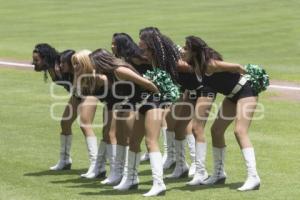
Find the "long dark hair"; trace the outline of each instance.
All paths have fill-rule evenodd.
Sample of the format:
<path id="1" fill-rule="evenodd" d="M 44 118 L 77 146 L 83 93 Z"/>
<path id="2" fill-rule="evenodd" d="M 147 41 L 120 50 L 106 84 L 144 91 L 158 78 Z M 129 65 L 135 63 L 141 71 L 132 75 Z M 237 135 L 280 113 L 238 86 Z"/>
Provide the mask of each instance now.
<path id="1" fill-rule="evenodd" d="M 64 63 L 65 61 L 69 66 L 73 66 L 72 65 L 71 59 L 72 57 L 75 53 L 75 51 L 70 49 L 69 49 L 67 50 L 66 50 L 62 52 L 58 55 L 60 55 L 60 61 L 61 59 Z"/>
<path id="2" fill-rule="evenodd" d="M 39 43 L 41 44 L 37 44 L 34 48 L 33 53 L 38 53 L 41 58 L 42 58 L 44 62 L 44 66 L 40 67 L 42 68 L 37 68 L 35 65 L 35 69 L 36 71 L 40 71 L 44 70 L 45 71 L 49 69 L 50 68 L 54 68 L 55 64 L 58 60 L 59 59 L 59 55 L 55 48 L 50 45 L 46 43 Z"/>
<path id="3" fill-rule="evenodd" d="M 138 46 L 128 34 L 124 33 L 116 33 L 112 35 L 116 45 L 116 54 L 115 56 L 119 58 L 124 58 L 126 62 L 132 63 L 132 58 L 137 58 L 143 60 L 141 49 Z"/>
<path id="4" fill-rule="evenodd" d="M 155 66 L 153 67 L 158 67 L 168 72 L 172 77 L 172 78 L 176 80 L 177 78 L 176 64 L 179 59 L 179 55 L 174 48 L 175 46 L 172 40 L 166 36 L 157 32 L 149 32 L 145 31 L 140 35 L 140 39 L 145 42 L 145 43 L 152 54 L 153 63 Z"/>
<path id="5" fill-rule="evenodd" d="M 187 48 L 191 51 L 192 55 L 192 60 L 191 58 L 190 64 L 194 67 L 196 67 L 195 59 L 198 63 L 199 69 L 202 76 L 204 76 L 205 73 L 207 69 L 207 66 L 209 62 L 211 59 L 218 60 L 223 60 L 222 55 L 212 48 L 207 45 L 205 41 L 198 37 L 194 36 L 190 36 L 186 37 L 186 44 Z"/>
<path id="6" fill-rule="evenodd" d="M 161 34 L 160 30 L 156 27 L 148 26 L 150 27 L 147 27 L 140 29 L 139 34 L 140 37 L 143 33 L 156 33 Z"/>
<path id="7" fill-rule="evenodd" d="M 111 82 L 112 80 L 113 75 L 114 77 L 114 70 L 121 66 L 126 67 L 130 69 L 136 73 L 140 75 L 131 65 L 120 59 L 114 56 L 113 54 L 106 50 L 101 48 L 92 52 L 89 56 L 95 68 L 96 72 L 102 74 L 107 75 L 108 78 Z"/>

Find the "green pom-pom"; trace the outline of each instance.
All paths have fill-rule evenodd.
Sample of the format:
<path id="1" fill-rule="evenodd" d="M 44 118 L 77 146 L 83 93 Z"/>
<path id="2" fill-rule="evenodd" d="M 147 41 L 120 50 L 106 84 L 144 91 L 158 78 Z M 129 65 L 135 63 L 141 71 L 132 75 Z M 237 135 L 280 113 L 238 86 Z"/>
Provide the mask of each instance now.
<path id="1" fill-rule="evenodd" d="M 245 75 L 246 78 L 250 81 L 251 85 L 252 88 L 258 93 L 262 92 L 262 91 L 266 90 L 269 85 L 269 77 L 265 70 L 261 67 L 258 65 L 252 64 L 248 64 L 244 66 L 247 72 Z"/>
<path id="2" fill-rule="evenodd" d="M 173 102 L 177 100 L 178 99 L 180 95 L 180 91 L 178 86 L 175 84 L 171 78 L 170 73 L 169 75 L 166 71 L 159 69 L 161 68 L 155 68 L 152 70 L 147 70 L 145 74 L 143 75 L 144 77 L 149 79 L 150 80 L 159 88 L 161 96 L 163 101 L 169 100 Z"/>

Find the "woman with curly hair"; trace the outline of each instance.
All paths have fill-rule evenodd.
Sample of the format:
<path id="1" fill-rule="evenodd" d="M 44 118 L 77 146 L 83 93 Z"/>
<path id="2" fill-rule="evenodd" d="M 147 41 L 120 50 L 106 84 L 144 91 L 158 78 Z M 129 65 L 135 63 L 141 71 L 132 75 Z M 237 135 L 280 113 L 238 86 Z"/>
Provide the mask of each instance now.
<path id="1" fill-rule="evenodd" d="M 210 88 L 202 87 L 202 85 L 193 74 L 185 70 L 185 66 L 187 63 L 180 59 L 180 50 L 176 49 L 174 43 L 166 36 L 155 32 L 153 33 L 145 33 L 140 35 L 140 46 L 145 52 L 152 62 L 153 66 L 157 66 L 165 70 L 171 74 L 173 80 L 175 80 L 181 87 L 184 92 L 180 100 L 172 105 L 171 110 L 173 111 L 167 116 L 168 128 L 175 131 L 176 166 L 171 175 L 167 176 L 167 178 L 176 178 L 187 177 L 189 170 L 189 168 L 185 160 L 185 147 L 187 131 L 193 117 L 192 124 L 196 140 L 196 145 L 194 142 L 195 154 L 195 172 L 193 180 L 188 183 L 190 185 L 197 185 L 202 183 L 208 176 L 205 168 L 206 146 L 204 128 L 212 103 L 215 97 L 215 92 Z"/>
<path id="2" fill-rule="evenodd" d="M 201 38 L 194 36 L 187 36 L 184 51 L 184 58 L 192 67 L 199 80 L 203 82 L 204 85 L 211 87 L 216 91 L 226 96 L 219 111 L 218 115 L 211 128 L 212 141 L 213 147 L 214 169 L 213 175 L 202 183 L 208 185 L 213 184 L 224 183 L 227 176 L 224 169 L 225 149 L 226 148 L 224 135 L 228 126 L 235 120 L 234 133 L 241 150 L 246 163 L 248 177 L 243 185 L 237 190 L 243 191 L 259 189 L 260 185 L 260 179 L 257 172 L 254 149 L 250 141 L 248 134 L 249 127 L 257 104 L 258 96 L 258 92 L 252 87 L 250 82 L 242 75 L 246 73 L 245 68 L 240 64 L 225 62 L 220 54 L 212 48 L 207 45 Z"/>

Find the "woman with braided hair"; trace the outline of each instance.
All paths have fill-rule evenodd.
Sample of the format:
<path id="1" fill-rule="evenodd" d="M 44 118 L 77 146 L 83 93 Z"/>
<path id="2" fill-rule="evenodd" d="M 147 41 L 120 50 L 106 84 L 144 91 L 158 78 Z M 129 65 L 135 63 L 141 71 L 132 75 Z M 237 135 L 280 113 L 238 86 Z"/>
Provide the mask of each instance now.
<path id="1" fill-rule="evenodd" d="M 175 156 L 175 147 L 174 140 L 175 134 L 171 127 L 173 127 L 173 123 L 174 124 L 172 120 L 166 121 L 167 116 L 170 114 L 170 108 L 169 106 L 165 108 L 164 113 L 163 123 L 161 129 L 161 133 L 163 137 L 164 141 L 163 144 L 164 148 L 163 159 L 163 168 L 164 170 L 169 169 L 174 166 L 176 161 Z M 152 34 L 156 33 L 157 34 L 161 34 L 160 30 L 156 27 L 145 27 L 140 30 L 139 33 L 140 37 L 143 34 Z M 146 160 L 148 157 L 148 153 L 145 153 L 142 157 L 141 159 Z"/>
<path id="2" fill-rule="evenodd" d="M 91 124 L 93 120 L 96 107 L 97 99 L 91 96 L 84 99 L 79 98 L 72 94 L 64 111 L 61 122 L 60 149 L 60 158 L 57 164 L 49 169 L 52 170 L 66 170 L 71 168 L 72 162 L 70 154 L 72 139 L 72 125 L 77 117 L 78 111 L 80 112 L 80 121 L 86 124 Z M 45 43 L 35 45 L 33 52 L 33 63 L 35 71 L 45 71 L 45 79 L 48 72 L 53 82 L 63 86 L 69 92 L 73 91 L 74 70 L 71 61 L 72 56 L 76 53 L 72 50 L 67 50 L 59 54 L 53 47 Z M 97 139 L 91 127 L 89 126 L 81 126 L 82 131 L 85 136 L 86 141 L 89 154 L 90 166 L 87 173 L 80 175 L 83 177 L 94 177 L 100 175 L 100 177 L 105 176 L 105 158 L 102 159 L 102 165 L 95 175 L 94 172 L 97 156 Z M 102 152 L 98 155 L 104 154 Z"/>
<path id="3" fill-rule="evenodd" d="M 213 147 L 214 169 L 213 175 L 202 183 L 208 185 L 212 184 L 225 183 L 226 175 L 224 168 L 225 150 L 226 145 L 225 144 L 224 134 L 228 126 L 235 120 L 234 133 L 241 150 L 246 163 L 248 176 L 244 184 L 237 190 L 243 191 L 259 189 L 260 185 L 260 179 L 257 172 L 256 167 L 255 155 L 254 150 L 248 135 L 248 131 L 257 103 L 258 97 L 258 93 L 243 74 L 248 73 L 242 65 L 234 63 L 230 63 L 223 61 L 222 56 L 216 51 L 207 45 L 201 38 L 194 36 L 187 36 L 184 51 L 184 60 L 190 64 L 198 78 L 203 82 L 203 84 L 211 87 L 216 91 L 226 96 L 219 111 L 218 115 L 211 128 L 212 141 Z M 264 87 L 269 83 L 266 80 Z"/>
<path id="4" fill-rule="evenodd" d="M 172 112 L 168 117 L 172 119 L 167 122 L 176 120 L 172 130 L 175 130 L 176 165 L 172 174 L 166 177 L 171 178 L 178 178 L 187 176 L 188 172 L 188 166 L 185 160 L 185 146 L 186 130 L 193 117 L 194 118 L 192 124 L 196 138 L 195 151 L 195 162 L 196 166 L 195 173 L 193 180 L 188 183 L 190 185 L 197 185 L 202 183 L 208 176 L 205 168 L 206 148 L 204 133 L 204 127 L 213 101 L 216 93 L 210 88 L 202 87 L 202 85 L 193 74 L 184 70 L 187 63 L 181 60 L 179 54 L 176 50 L 172 41 L 167 37 L 161 34 L 153 33 L 145 33 L 140 36 L 140 47 L 144 49 L 145 53 L 151 60 L 154 66 L 158 66 L 164 69 L 172 75 L 172 78 L 178 82 L 184 92 L 184 94 L 181 100 L 173 104 L 171 108 Z M 191 95 L 191 93 L 195 93 L 195 95 Z M 194 112 L 196 115 L 192 116 Z"/>

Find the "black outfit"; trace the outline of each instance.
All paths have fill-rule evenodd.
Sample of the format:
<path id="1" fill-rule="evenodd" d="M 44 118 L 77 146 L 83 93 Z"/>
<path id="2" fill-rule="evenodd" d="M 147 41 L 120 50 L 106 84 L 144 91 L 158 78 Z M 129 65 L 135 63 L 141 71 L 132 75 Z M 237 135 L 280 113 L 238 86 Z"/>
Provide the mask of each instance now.
<path id="1" fill-rule="evenodd" d="M 196 75 L 193 73 L 188 73 L 178 72 L 178 77 L 177 81 L 180 85 L 182 87 L 180 88 L 183 93 L 186 90 L 188 90 L 188 99 L 192 101 L 196 101 L 198 97 L 210 97 L 208 96 L 215 98 L 216 96 L 216 91 L 212 88 L 209 86 L 202 85 L 204 84 L 198 80 Z"/>
<path id="2" fill-rule="evenodd" d="M 222 72 L 216 72 L 218 73 L 214 73 L 211 75 L 204 75 L 203 80 L 203 84 L 212 88 L 217 92 L 218 92 L 226 96 L 230 94 L 239 81 L 242 76 L 238 73 Z M 242 98 L 253 96 L 257 96 L 258 95 L 251 87 L 249 82 L 247 81 L 237 93 L 232 97 L 227 97 L 228 99 L 234 103 L 237 103 L 238 100 Z"/>
<path id="3" fill-rule="evenodd" d="M 55 74 L 55 77 L 51 79 L 53 80 L 51 81 L 55 82 L 58 85 L 62 86 L 69 92 L 71 92 L 71 88 L 73 87 L 74 74 L 70 73 L 62 73 L 62 76 L 60 77 L 56 75 L 58 74 Z M 73 88 L 74 89 L 73 92 L 72 96 L 76 98 L 81 101 L 82 101 L 82 98 L 78 96 L 75 90 L 77 89 Z"/>
<path id="4" fill-rule="evenodd" d="M 145 74 L 147 70 L 151 70 L 153 69 L 152 65 L 148 64 L 135 64 L 131 62 L 129 62 L 141 75 Z"/>
<path id="5" fill-rule="evenodd" d="M 62 77 L 58 77 L 55 73 L 55 77 L 53 78 L 51 77 L 53 82 L 54 82 L 58 85 L 63 86 L 69 93 L 71 89 L 71 88 L 69 87 L 73 85 L 74 75 L 71 73 L 62 73 Z M 67 83 L 62 83 L 65 82 Z"/>

